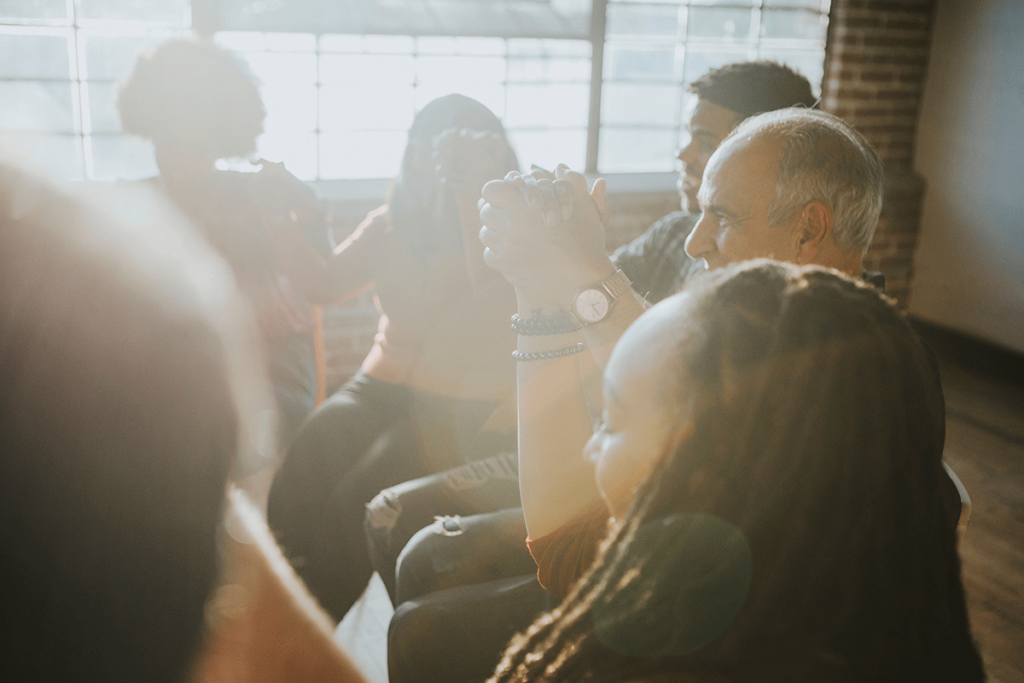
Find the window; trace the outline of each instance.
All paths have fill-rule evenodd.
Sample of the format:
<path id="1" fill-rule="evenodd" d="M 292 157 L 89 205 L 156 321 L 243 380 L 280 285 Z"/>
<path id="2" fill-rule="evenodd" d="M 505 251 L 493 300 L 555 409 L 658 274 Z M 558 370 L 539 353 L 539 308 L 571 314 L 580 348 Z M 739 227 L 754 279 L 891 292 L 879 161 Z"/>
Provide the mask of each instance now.
<path id="1" fill-rule="evenodd" d="M 710 69 L 735 61 L 767 59 L 787 64 L 807 77 L 818 94 L 822 82 L 828 0 L 772 0 L 696 1 L 665 0 L 641 2 L 610 0 L 607 5 L 598 168 L 602 173 L 673 171 L 676 162 L 670 151 L 679 147 L 684 133 L 679 126 L 688 96 L 685 86 Z"/>
<path id="2" fill-rule="evenodd" d="M 128 74 L 139 51 L 170 37 L 186 35 L 191 23 L 188 0 L 163 0 L 145 3 L 123 0 L 6 0 L 0 7 L 0 146 L 42 161 L 69 178 L 105 180 L 146 176 L 156 173 L 149 144 L 121 133 L 114 102 L 117 81 Z"/>
<path id="3" fill-rule="evenodd" d="M 149 143 L 121 134 L 114 103 L 117 82 L 129 73 L 137 53 L 167 38 L 197 32 L 212 33 L 217 44 L 242 54 L 259 82 L 268 114 L 258 154 L 282 162 L 304 180 L 388 179 L 397 170 L 408 127 L 416 110 L 437 96 L 456 91 L 478 99 L 502 117 L 524 166 L 534 163 L 549 168 L 559 162 L 604 173 L 655 173 L 673 171 L 686 84 L 709 68 L 733 61 L 758 58 L 779 60 L 800 70 L 816 85 L 821 82 L 828 0 L 647 0 L 348 0 L 293 0 L 289 3 L 240 0 L 8 0 L 0 6 L 0 144 L 47 162 L 69 178 L 101 180 L 145 177 L 156 172 Z M 600 77 L 600 89 L 590 87 L 594 74 Z"/>

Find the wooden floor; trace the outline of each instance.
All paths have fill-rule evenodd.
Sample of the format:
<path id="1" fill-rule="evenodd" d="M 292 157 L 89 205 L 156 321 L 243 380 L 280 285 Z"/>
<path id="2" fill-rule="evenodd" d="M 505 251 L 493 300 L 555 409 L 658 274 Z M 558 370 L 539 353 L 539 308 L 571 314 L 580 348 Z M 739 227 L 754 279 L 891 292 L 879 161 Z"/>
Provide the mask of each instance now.
<path id="1" fill-rule="evenodd" d="M 1024 683 L 1024 374 L 1021 359 L 993 353 L 981 347 L 962 346 L 957 340 L 925 330 L 925 335 L 939 358 L 947 404 L 947 434 L 945 458 L 963 482 L 970 495 L 973 508 L 969 526 L 961 541 L 961 554 L 971 622 L 991 683 Z"/>

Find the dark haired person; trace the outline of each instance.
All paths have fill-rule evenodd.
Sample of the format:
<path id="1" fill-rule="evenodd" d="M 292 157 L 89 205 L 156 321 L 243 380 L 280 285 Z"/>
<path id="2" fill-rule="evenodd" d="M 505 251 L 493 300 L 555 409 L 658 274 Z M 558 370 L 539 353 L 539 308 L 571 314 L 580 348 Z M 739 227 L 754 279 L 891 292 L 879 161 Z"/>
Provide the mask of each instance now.
<path id="1" fill-rule="evenodd" d="M 217 159 L 244 157 L 254 153 L 266 113 L 256 85 L 242 62 L 210 42 L 176 38 L 139 57 L 130 75 L 119 86 L 117 104 L 124 131 L 152 141 L 160 175 L 152 180 L 202 231 L 205 237 L 230 264 L 241 289 L 256 313 L 279 415 L 278 431 L 282 448 L 315 404 L 317 386 L 313 336 L 316 325 L 313 306 L 335 299 L 333 288 L 306 265 L 310 259 L 326 259 L 330 253 L 324 212 L 314 191 L 276 164 L 266 163 L 258 174 L 215 170 Z M 272 462 L 277 449 L 272 447 L 267 462 Z"/>
<path id="2" fill-rule="evenodd" d="M 565 600 L 513 640 L 490 681 L 762 683 L 787 681 L 898 682 L 909 680 L 980 682 L 986 678 L 970 633 L 954 530 L 944 513 L 941 431 L 934 427 L 943 399 L 931 362 L 909 324 L 876 289 L 833 270 L 758 260 L 722 268 L 644 313 L 622 336 L 605 368 L 603 423 L 593 432 L 574 357 L 550 354 L 567 341 L 553 336 L 533 343 L 519 370 L 520 400 L 534 409 L 520 413 L 520 451 L 523 473 L 543 470 L 562 495 L 548 500 L 527 498 L 533 481 L 524 482 L 524 505 L 544 581 Z M 564 546 L 572 541 L 600 549 L 593 563 Z M 556 553 L 563 558 L 554 573 L 544 573 Z M 715 178 L 712 160 L 701 197 Z M 789 235 L 789 224 L 773 228 Z"/>
<path id="3" fill-rule="evenodd" d="M 816 102 L 807 79 L 784 65 L 766 61 L 754 61 L 729 64 L 709 71 L 691 84 L 688 89 L 692 95 L 682 121 L 688 138 L 677 155 L 681 165 L 678 183 L 682 211 L 663 217 L 639 237 L 615 252 L 613 259 L 631 281 L 633 290 L 655 303 L 679 290 L 690 275 L 700 269 L 701 262 L 686 255 L 684 243 L 700 214 L 697 196 L 706 164 L 719 145 L 740 122 L 753 115 L 788 107 L 814 108 Z"/>
<path id="4" fill-rule="evenodd" d="M 477 204 L 483 183 L 517 168 L 517 161 L 498 118 L 479 102 L 454 93 L 429 102 L 415 117 L 399 172 L 386 205 L 371 212 L 331 257 L 337 294 L 346 296 L 374 287 L 375 302 L 381 316 L 375 341 L 356 376 L 317 408 L 296 435 L 271 486 L 267 517 L 281 546 L 320 603 L 339 621 L 363 592 L 373 572 L 363 530 L 366 505 L 383 488 L 497 453 L 514 451 L 514 371 L 507 322 L 515 307 L 511 286 L 484 264 L 478 245 L 479 218 Z"/>

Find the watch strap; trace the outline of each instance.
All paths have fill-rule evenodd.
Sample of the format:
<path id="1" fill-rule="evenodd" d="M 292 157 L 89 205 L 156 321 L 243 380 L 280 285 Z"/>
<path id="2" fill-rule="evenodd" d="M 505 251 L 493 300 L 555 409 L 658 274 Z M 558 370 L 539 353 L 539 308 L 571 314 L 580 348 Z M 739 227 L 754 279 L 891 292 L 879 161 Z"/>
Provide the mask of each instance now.
<path id="1" fill-rule="evenodd" d="M 617 269 L 615 273 L 601 282 L 581 288 L 574 297 L 568 310 L 572 316 L 581 327 L 603 320 L 607 317 L 618 298 L 629 290 L 632 283 L 621 269 Z M 586 320 L 577 313 L 576 306 L 580 294 L 589 290 L 596 290 L 606 292 L 609 300 L 608 311 L 600 320 Z"/>

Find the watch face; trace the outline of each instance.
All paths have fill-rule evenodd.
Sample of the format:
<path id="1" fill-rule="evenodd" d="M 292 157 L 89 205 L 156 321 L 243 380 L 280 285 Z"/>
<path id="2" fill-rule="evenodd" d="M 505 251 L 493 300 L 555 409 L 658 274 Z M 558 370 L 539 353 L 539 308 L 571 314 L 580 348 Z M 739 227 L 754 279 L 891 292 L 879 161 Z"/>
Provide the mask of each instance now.
<path id="1" fill-rule="evenodd" d="M 605 292 L 594 289 L 589 289 L 580 292 L 576 298 L 575 305 L 575 310 L 578 317 L 589 323 L 600 321 L 606 316 L 609 310 L 609 300 L 608 296 Z"/>

